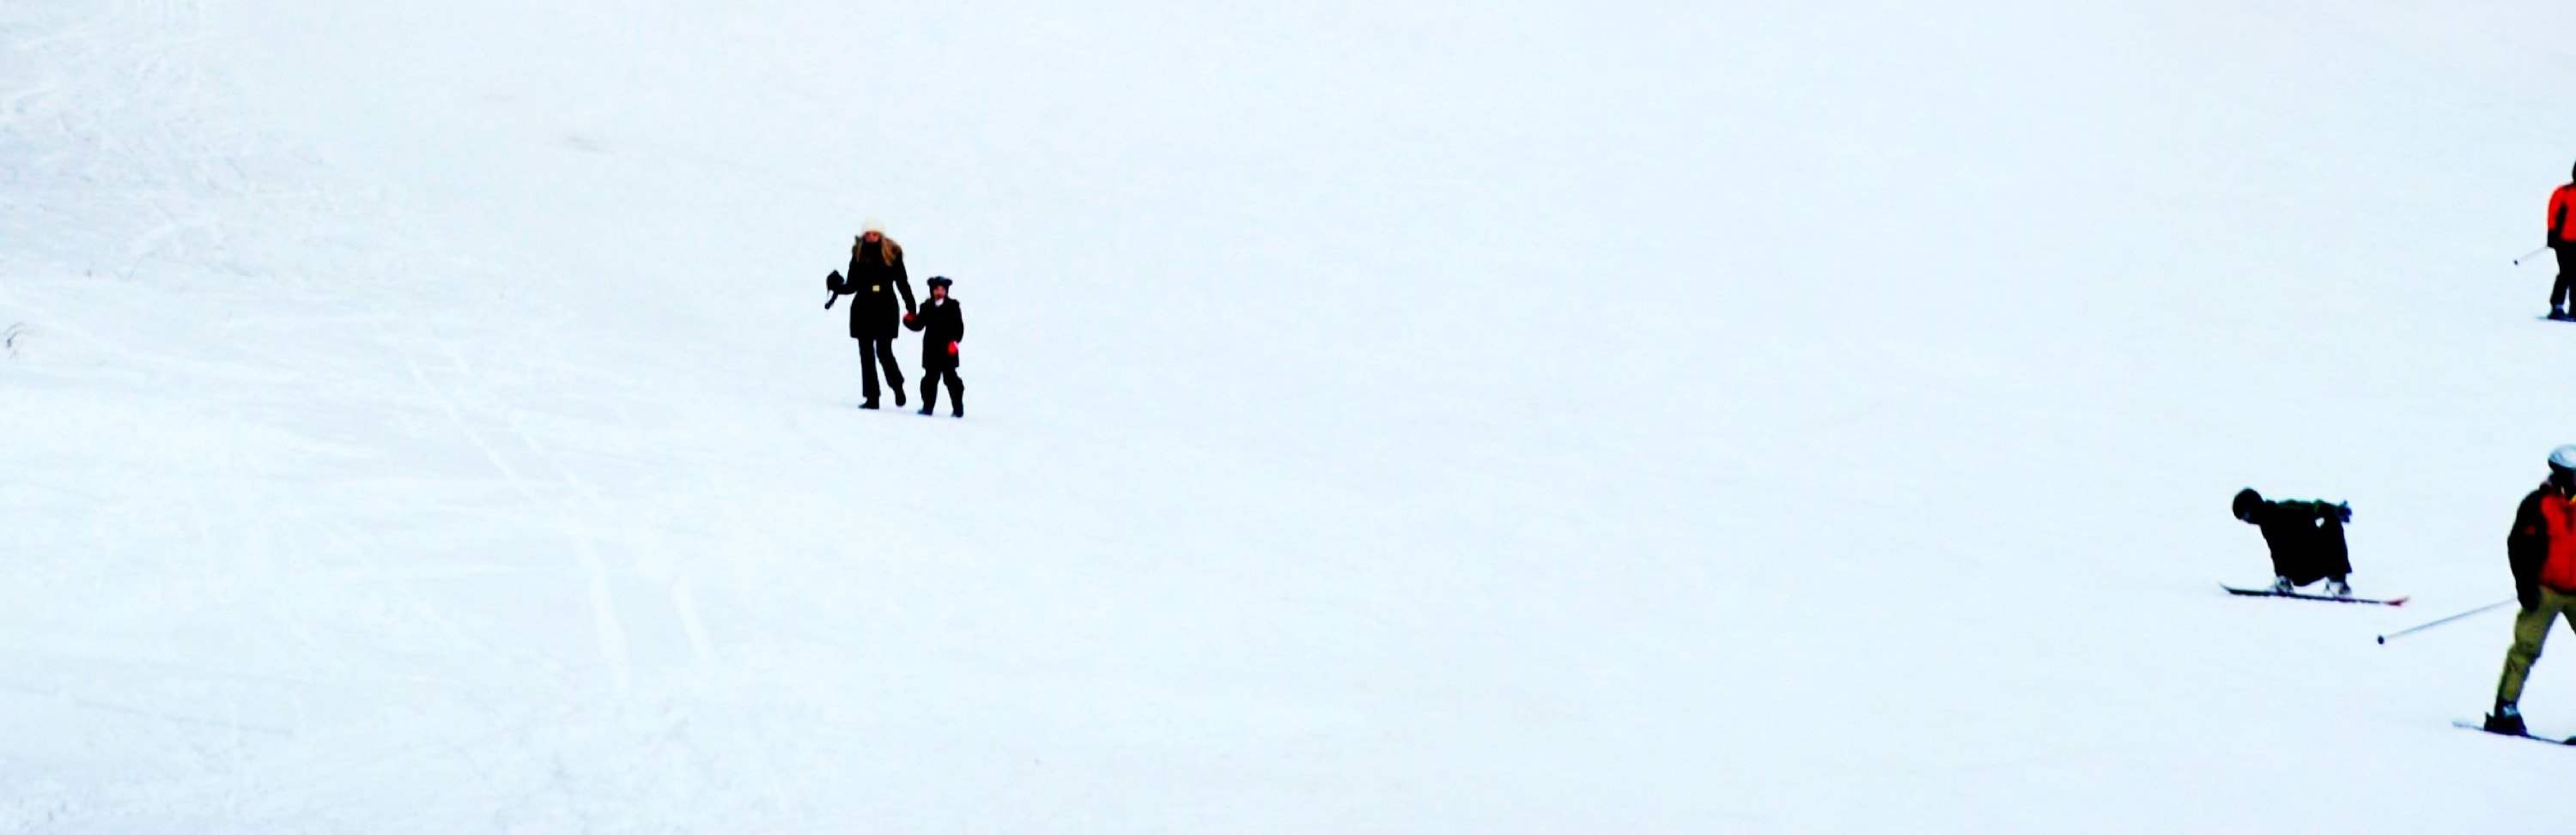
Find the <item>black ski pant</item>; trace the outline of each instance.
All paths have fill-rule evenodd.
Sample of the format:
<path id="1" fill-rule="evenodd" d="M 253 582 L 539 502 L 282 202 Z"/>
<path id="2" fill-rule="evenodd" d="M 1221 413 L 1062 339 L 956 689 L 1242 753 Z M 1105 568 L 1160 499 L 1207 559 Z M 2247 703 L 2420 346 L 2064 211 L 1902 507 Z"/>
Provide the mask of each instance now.
<path id="1" fill-rule="evenodd" d="M 2272 557 L 2276 575 L 2289 578 L 2293 586 L 2304 586 L 2326 578 L 2343 579 L 2352 572 L 2346 540 L 2340 520 L 2329 518 L 2322 521 L 2313 536 L 2301 542 L 2285 543 L 2286 547 L 2274 547 Z"/>
<path id="2" fill-rule="evenodd" d="M 936 407 L 938 395 L 938 384 L 943 381 L 951 399 L 954 413 L 962 416 L 963 406 L 963 385 L 954 368 L 926 368 L 920 391 L 923 410 L 928 411 Z"/>
<path id="3" fill-rule="evenodd" d="M 2553 288 L 2551 302 L 2553 309 L 2561 308 L 2570 301 L 2576 301 L 2576 246 L 2562 246 L 2554 250 L 2558 264 L 2558 273 Z"/>
<path id="4" fill-rule="evenodd" d="M 879 399 L 880 391 L 878 370 L 881 365 L 888 385 L 896 389 L 898 401 L 902 398 L 901 391 L 904 381 L 894 352 L 892 339 L 862 339 L 857 339 L 863 372 L 863 395 L 866 402 L 873 403 Z"/>

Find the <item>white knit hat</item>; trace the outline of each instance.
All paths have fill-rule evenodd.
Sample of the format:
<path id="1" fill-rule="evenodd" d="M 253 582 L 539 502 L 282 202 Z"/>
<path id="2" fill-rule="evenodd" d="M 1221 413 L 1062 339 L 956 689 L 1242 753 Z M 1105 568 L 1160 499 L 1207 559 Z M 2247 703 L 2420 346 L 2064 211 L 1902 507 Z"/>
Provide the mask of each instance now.
<path id="1" fill-rule="evenodd" d="M 2564 445 L 2554 449 L 2549 458 L 2549 463 L 2554 467 L 2576 470 L 2576 445 Z"/>

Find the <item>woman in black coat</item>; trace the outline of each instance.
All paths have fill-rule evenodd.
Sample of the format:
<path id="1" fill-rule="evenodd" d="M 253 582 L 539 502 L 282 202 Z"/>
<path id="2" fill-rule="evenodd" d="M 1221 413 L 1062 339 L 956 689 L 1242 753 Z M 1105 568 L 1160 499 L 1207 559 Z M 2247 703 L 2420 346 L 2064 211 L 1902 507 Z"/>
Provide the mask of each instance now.
<path id="1" fill-rule="evenodd" d="M 920 306 L 916 315 L 907 315 L 903 320 L 907 327 L 923 332 L 922 363 L 925 375 L 921 383 L 922 415 L 931 415 L 938 397 L 938 384 L 943 381 L 952 401 L 952 416 L 963 417 L 963 384 L 956 371 L 960 364 L 959 349 L 964 330 L 961 307 L 948 294 L 952 281 L 944 277 L 933 277 L 927 281 L 929 300 Z"/>
<path id="2" fill-rule="evenodd" d="M 892 342 L 898 335 L 899 317 L 910 316 L 916 305 L 899 245 L 872 225 L 854 242 L 846 278 L 829 289 L 836 293 L 856 296 L 850 306 L 849 336 L 858 341 L 863 369 L 863 409 L 878 409 L 879 387 L 877 372 L 881 365 L 888 385 L 892 387 L 897 407 L 905 405 L 904 380 L 892 351 Z"/>

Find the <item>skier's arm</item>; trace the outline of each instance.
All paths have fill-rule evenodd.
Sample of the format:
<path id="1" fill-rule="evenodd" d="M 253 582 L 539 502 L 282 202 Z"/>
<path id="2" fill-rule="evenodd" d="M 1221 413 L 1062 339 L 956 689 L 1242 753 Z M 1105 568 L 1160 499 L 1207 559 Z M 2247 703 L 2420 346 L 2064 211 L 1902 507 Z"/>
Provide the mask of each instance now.
<path id="1" fill-rule="evenodd" d="M 954 336 L 951 343 L 959 343 L 963 341 L 964 329 L 962 314 L 962 308 L 952 298 L 949 303 L 954 324 Z"/>
<path id="2" fill-rule="evenodd" d="M 899 253 L 892 264 L 893 281 L 899 292 L 907 315 L 917 314 L 918 309 L 913 292 L 909 284 L 908 273 L 903 259 Z"/>
<path id="3" fill-rule="evenodd" d="M 2547 241 L 2549 246 L 2553 248 L 2560 246 L 2564 239 L 2566 217 L 2569 211 L 2570 191 L 2563 187 L 2553 194 L 2550 205 Z"/>
<path id="4" fill-rule="evenodd" d="M 2513 528 L 2508 537 L 2508 559 L 2515 581 L 2517 597 L 2527 610 L 2538 605 L 2537 579 L 2547 554 L 2548 545 L 2544 513 L 2540 510 L 2543 492 L 2535 491 L 2518 508 Z"/>

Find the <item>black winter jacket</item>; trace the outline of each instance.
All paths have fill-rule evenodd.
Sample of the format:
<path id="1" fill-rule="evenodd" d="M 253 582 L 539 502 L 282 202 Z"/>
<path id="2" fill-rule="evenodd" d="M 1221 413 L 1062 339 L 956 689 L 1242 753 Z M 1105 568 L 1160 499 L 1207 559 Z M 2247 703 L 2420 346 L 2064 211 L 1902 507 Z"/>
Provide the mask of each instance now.
<path id="1" fill-rule="evenodd" d="M 962 309 L 954 298 L 934 299 L 919 308 L 916 316 L 907 326 L 923 332 L 922 365 L 925 370 L 955 369 L 960 366 L 959 355 L 950 353 L 948 347 L 963 340 L 964 331 Z"/>
<path id="2" fill-rule="evenodd" d="M 879 248 L 892 243 L 882 238 L 879 244 L 860 243 L 854 248 L 844 283 L 833 291 L 854 296 L 850 309 L 850 337 L 856 339 L 892 339 L 898 337 L 901 314 L 914 311 L 916 304 L 900 246 L 894 245 L 890 264 Z"/>

